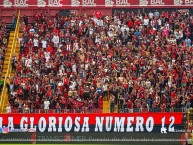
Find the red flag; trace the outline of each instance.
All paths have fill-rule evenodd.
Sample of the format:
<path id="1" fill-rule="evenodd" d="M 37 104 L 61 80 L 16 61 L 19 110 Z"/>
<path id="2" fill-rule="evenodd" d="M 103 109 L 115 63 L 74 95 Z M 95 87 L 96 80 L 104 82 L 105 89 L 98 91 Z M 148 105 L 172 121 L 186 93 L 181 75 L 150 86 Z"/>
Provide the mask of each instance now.
<path id="1" fill-rule="evenodd" d="M 71 98 L 69 100 L 72 104 L 74 108 L 80 108 L 86 104 L 84 102 L 80 102 L 75 100 Z"/>

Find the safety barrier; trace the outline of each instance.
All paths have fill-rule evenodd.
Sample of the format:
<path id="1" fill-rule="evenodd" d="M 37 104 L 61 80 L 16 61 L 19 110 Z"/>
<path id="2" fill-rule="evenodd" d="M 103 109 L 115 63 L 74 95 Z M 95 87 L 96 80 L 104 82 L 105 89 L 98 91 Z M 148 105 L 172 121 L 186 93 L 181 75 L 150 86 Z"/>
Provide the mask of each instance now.
<path id="1" fill-rule="evenodd" d="M 41 109 L 27 109 L 23 108 L 25 109 L 12 109 L 10 113 L 102 113 L 103 109 L 47 109 L 49 110 Z M 144 109 L 138 108 L 135 108 L 131 109 L 126 109 L 118 110 L 118 113 L 154 113 L 158 112 L 165 113 L 163 112 L 168 113 L 166 112 L 171 113 L 180 112 L 185 113 L 187 109 L 179 108 L 168 108 L 163 110 L 159 109 Z M 107 109 L 106 112 L 107 113 L 115 113 L 111 111 L 111 109 Z"/>

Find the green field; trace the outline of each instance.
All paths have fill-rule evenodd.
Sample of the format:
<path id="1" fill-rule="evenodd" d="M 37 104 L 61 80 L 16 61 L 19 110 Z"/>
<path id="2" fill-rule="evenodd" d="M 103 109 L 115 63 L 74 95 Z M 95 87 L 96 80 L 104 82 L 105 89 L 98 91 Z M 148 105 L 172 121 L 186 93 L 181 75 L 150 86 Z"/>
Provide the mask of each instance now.
<path id="1" fill-rule="evenodd" d="M 169 143 L 163 143 L 165 144 L 161 143 L 155 142 L 157 143 L 153 142 L 151 143 L 143 142 L 139 142 L 141 143 L 133 144 L 127 144 L 129 143 L 126 144 L 126 143 L 122 145 L 155 145 L 155 144 L 158 145 L 182 145 L 181 143 L 175 144 L 177 143 L 171 143 L 173 142 Z M 66 145 L 120 145 L 122 144 L 95 144 L 89 143 L 91 144 L 63 144 Z M 36 145 L 63 145 L 61 144 L 53 144 L 49 143 L 51 144 L 33 144 Z M 16 144 L 19 145 L 31 145 L 29 144 Z M 4 144 L 7 145 L 12 145 L 15 143 L 11 144 Z"/>
<path id="2" fill-rule="evenodd" d="M 143 142 L 136 144 L 122 144 L 125 145 L 155 145 L 155 143 L 141 143 Z M 93 145 L 122 145 L 120 144 L 90 144 Z M 64 144 L 67 145 L 86 145 L 84 144 Z M 49 144 L 34 144 L 37 145 L 51 145 Z M 156 142 L 156 145 L 163 145 L 163 143 L 159 143 L 157 144 Z M 29 144 L 16 144 L 19 145 L 31 145 Z M 12 144 L 4 144 L 7 145 L 14 145 Z M 63 145 L 61 144 L 53 144 L 56 145 Z M 173 145 L 172 142 L 171 145 Z M 89 143 L 88 145 L 90 145 Z M 0 144 L 1 144 L 1 143 L 0 142 Z"/>

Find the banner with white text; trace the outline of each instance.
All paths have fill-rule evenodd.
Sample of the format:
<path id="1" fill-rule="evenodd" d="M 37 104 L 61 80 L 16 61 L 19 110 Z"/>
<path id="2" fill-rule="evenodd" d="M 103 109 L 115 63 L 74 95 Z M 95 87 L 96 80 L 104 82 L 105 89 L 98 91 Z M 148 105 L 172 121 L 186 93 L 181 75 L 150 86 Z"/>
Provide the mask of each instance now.
<path id="1" fill-rule="evenodd" d="M 19 131 L 38 132 L 98 132 L 149 132 L 170 133 L 176 132 L 182 128 L 183 122 L 183 113 L 146 113 L 120 114 L 115 113 L 113 114 L 104 114 L 99 114 L 0 114 L 0 127 L 2 131 L 13 132 Z"/>
<path id="2" fill-rule="evenodd" d="M 166 144 L 179 145 L 184 144 L 187 140 L 185 137 L 185 124 L 186 120 L 183 113 L 120 113 L 104 114 L 100 113 L 92 114 L 76 114 L 71 114 L 0 114 L 0 142 L 4 144 L 9 143 L 38 143 L 45 144 L 49 143 L 56 144 L 92 144 L 96 143 L 107 144 L 133 144 L 140 145 L 143 141 L 143 143 L 148 145 L 153 142 L 159 145 Z"/>

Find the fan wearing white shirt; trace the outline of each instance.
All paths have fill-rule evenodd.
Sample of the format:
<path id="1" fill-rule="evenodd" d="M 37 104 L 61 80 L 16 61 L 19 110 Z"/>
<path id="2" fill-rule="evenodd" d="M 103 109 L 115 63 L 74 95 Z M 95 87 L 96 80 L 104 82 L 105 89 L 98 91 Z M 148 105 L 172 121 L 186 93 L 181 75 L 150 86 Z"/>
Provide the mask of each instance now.
<path id="1" fill-rule="evenodd" d="M 92 27 L 91 27 L 90 26 L 89 33 L 90 38 L 93 34 L 94 30 Z"/>
<path id="2" fill-rule="evenodd" d="M 88 71 L 89 71 L 89 66 L 88 62 L 85 62 L 85 70 Z"/>
<path id="3" fill-rule="evenodd" d="M 169 23 L 167 21 L 165 24 L 165 28 L 168 29 L 170 28 Z"/>
<path id="4" fill-rule="evenodd" d="M 44 51 L 44 57 L 45 55 L 46 62 L 48 62 L 50 58 L 50 53 L 46 51 L 45 53 Z"/>
<path id="5" fill-rule="evenodd" d="M 47 113 L 49 109 L 50 101 L 49 102 L 46 98 L 44 102 L 44 107 L 45 113 Z"/>
<path id="6" fill-rule="evenodd" d="M 108 95 L 108 84 L 105 82 L 102 87 L 103 93 L 103 97 L 109 96 Z"/>
<path id="7" fill-rule="evenodd" d="M 31 68 L 32 64 L 32 58 L 31 57 L 25 60 L 25 66 L 29 68 Z"/>
<path id="8" fill-rule="evenodd" d="M 35 30 L 32 26 L 29 31 L 31 33 L 29 34 L 34 34 L 35 32 Z"/>
<path id="9" fill-rule="evenodd" d="M 128 27 L 125 25 L 121 27 L 121 30 L 123 34 L 126 29 L 127 33 L 129 31 L 129 27 Z"/>
<path id="10" fill-rule="evenodd" d="M 158 24 L 160 27 L 162 23 L 161 19 L 158 19 Z"/>
<path id="11" fill-rule="evenodd" d="M 82 25 L 83 21 L 81 19 L 79 22 L 79 27 Z"/>
<path id="12" fill-rule="evenodd" d="M 35 37 L 33 41 L 34 51 L 37 52 L 37 49 L 39 45 L 39 40 Z"/>
<path id="13" fill-rule="evenodd" d="M 71 26 L 74 26 L 75 22 L 75 20 L 73 18 L 70 22 Z"/>
<path id="14" fill-rule="evenodd" d="M 61 77 L 63 75 L 63 71 L 60 67 L 59 69 L 59 76 Z"/>
<path id="15" fill-rule="evenodd" d="M 59 87 L 63 86 L 63 84 L 61 80 L 58 84 Z"/>
<path id="16" fill-rule="evenodd" d="M 42 48 L 45 50 L 47 47 L 47 42 L 44 38 L 44 40 L 42 40 L 41 44 L 42 42 Z"/>
<path id="17" fill-rule="evenodd" d="M 58 35 L 54 35 L 52 39 L 53 44 L 54 42 L 54 47 L 56 47 L 56 49 L 59 45 L 59 36 Z"/>
<path id="18" fill-rule="evenodd" d="M 76 39 L 74 44 L 73 44 L 75 49 L 78 50 L 79 48 L 79 44 Z"/>
<path id="19" fill-rule="evenodd" d="M 6 106 L 7 113 L 11 113 L 11 107 L 9 103 L 7 107 Z"/>
<path id="20" fill-rule="evenodd" d="M 111 39 L 114 35 L 112 31 L 109 31 L 108 34 L 108 35 Z"/>
<path id="21" fill-rule="evenodd" d="M 71 81 L 71 85 L 68 87 L 73 90 L 71 91 L 74 91 L 76 86 L 77 85 L 75 81 Z"/>
<path id="22" fill-rule="evenodd" d="M 154 15 L 150 10 L 149 17 L 151 19 L 152 19 Z"/>
<path id="23" fill-rule="evenodd" d="M 76 74 L 76 63 L 72 64 L 72 72 L 75 72 Z"/>
<path id="24" fill-rule="evenodd" d="M 144 26 L 148 26 L 149 24 L 149 19 L 147 18 L 145 19 L 144 20 Z"/>

